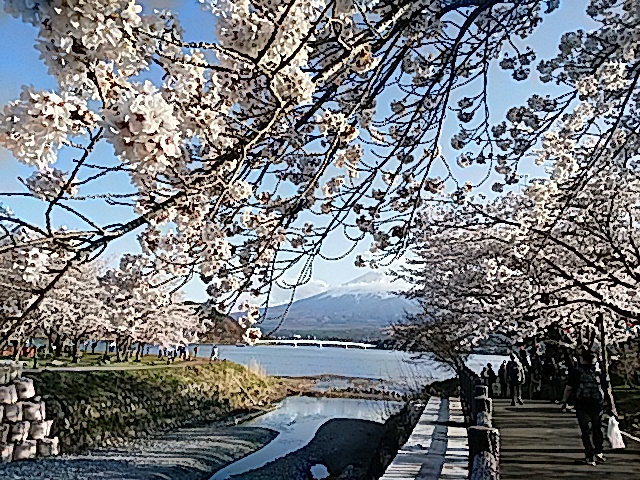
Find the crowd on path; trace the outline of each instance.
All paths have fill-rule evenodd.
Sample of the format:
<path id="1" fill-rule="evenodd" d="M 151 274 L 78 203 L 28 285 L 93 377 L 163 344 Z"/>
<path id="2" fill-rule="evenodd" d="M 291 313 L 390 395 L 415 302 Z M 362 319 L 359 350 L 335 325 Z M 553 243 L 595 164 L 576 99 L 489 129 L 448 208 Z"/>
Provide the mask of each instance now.
<path id="1" fill-rule="evenodd" d="M 602 369 L 598 369 L 596 363 L 596 355 L 590 347 L 582 346 L 576 349 L 573 356 L 558 361 L 554 356 L 546 352 L 543 343 L 535 343 L 531 355 L 524 346 L 511 353 L 508 361 L 504 360 L 496 373 L 491 362 L 484 368 L 480 375 L 492 398 L 510 398 L 512 406 L 523 405 L 523 391 L 528 392 L 528 399 L 547 399 L 554 403 L 561 403 L 560 412 L 575 411 L 584 449 L 584 463 L 593 466 L 605 462 L 604 450 L 603 417 L 607 420 L 607 436 L 612 449 L 625 447 L 617 422 L 617 413 L 610 397 L 603 393 L 609 386 L 609 380 Z"/>

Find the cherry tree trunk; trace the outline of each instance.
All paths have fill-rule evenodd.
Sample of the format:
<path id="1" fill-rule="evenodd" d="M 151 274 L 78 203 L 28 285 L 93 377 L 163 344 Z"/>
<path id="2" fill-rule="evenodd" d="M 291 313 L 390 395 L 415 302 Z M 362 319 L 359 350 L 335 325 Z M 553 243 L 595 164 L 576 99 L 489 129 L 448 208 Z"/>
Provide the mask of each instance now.
<path id="1" fill-rule="evenodd" d="M 123 348 L 122 341 L 120 340 L 116 340 L 116 350 L 117 360 L 118 362 L 122 362 L 123 360 L 123 354 L 122 356 Z"/>
<path id="2" fill-rule="evenodd" d="M 48 334 L 47 332 L 48 346 L 47 344 L 48 352 L 51 354 L 55 353 L 54 352 L 54 339 L 55 335 L 53 332 L 49 332 Z"/>
<path id="3" fill-rule="evenodd" d="M 72 358 L 72 362 L 74 363 L 78 363 L 79 361 L 79 345 L 80 339 L 75 339 L 73 342 Z"/>
<path id="4" fill-rule="evenodd" d="M 14 355 L 14 359 L 15 361 L 19 361 L 22 347 L 22 341 L 20 340 L 16 340 L 15 347 Z"/>
<path id="5" fill-rule="evenodd" d="M 61 356 L 62 352 L 62 348 L 63 340 L 61 335 L 57 334 L 56 335 L 54 342 L 55 349 L 54 350 L 54 355 L 56 358 Z"/>

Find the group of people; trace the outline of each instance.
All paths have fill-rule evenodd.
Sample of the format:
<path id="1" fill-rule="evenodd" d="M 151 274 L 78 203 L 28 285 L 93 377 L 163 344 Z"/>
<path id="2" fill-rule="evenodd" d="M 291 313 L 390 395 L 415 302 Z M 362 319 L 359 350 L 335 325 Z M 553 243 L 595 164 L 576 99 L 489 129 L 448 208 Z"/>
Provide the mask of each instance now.
<path id="1" fill-rule="evenodd" d="M 171 364 L 178 358 L 185 360 L 190 360 L 191 354 L 186 346 L 176 346 L 171 348 L 163 347 L 158 349 L 158 359 L 167 358 L 167 364 Z"/>
<path id="2" fill-rule="evenodd" d="M 570 359 L 568 368 L 563 360 L 557 362 L 550 355 L 540 355 L 538 351 L 529 359 L 524 349 L 511 353 L 508 361 L 504 359 L 496 374 L 490 362 L 482 371 L 481 376 L 488 388 L 489 396 L 505 398 L 510 397 L 512 406 L 523 405 L 522 392 L 525 385 L 529 385 L 529 398 L 534 398 L 537 393 L 542 394 L 542 386 L 548 387 L 545 391 L 547 398 L 557 403 L 559 399 L 562 405 L 562 411 L 566 411 L 569 403 L 574 405 L 583 444 L 586 464 L 594 466 L 605 461 L 603 446 L 602 413 L 606 412 L 611 416 L 615 415 L 615 410 L 612 405 L 605 401 L 604 393 L 608 380 L 604 374 L 596 369 L 596 355 L 590 348 L 580 347 L 576 353 L 576 357 Z M 560 400 L 559 395 L 561 383 L 565 384 L 564 392 Z"/>
<path id="3" fill-rule="evenodd" d="M 510 354 L 509 360 L 504 360 L 496 373 L 491 363 L 486 365 L 481 375 L 489 389 L 490 397 L 511 398 L 513 404 L 523 404 L 523 399 L 525 395 L 530 399 L 540 398 L 544 397 L 556 402 L 560 401 L 562 384 L 566 384 L 569 368 L 563 360 L 558 361 L 544 349 L 543 344 L 537 343 L 530 354 L 524 346 Z"/>
<path id="4" fill-rule="evenodd" d="M 512 407 L 517 403 L 523 405 L 522 394 L 522 387 L 525 382 L 525 370 L 515 353 L 512 353 L 508 362 L 504 360 L 498 370 L 497 375 L 494 370 L 492 364 L 488 363 L 486 367 L 482 370 L 481 377 L 488 388 L 490 398 L 496 397 L 505 398 L 510 395 Z"/>
<path id="5" fill-rule="evenodd" d="M 158 358 L 167 358 L 167 364 L 173 363 L 176 359 L 191 360 L 192 355 L 188 346 L 175 346 L 177 347 L 169 348 L 165 347 L 158 350 Z M 213 344 L 211 348 L 211 352 L 209 358 L 210 362 L 219 359 L 219 345 Z M 199 345 L 195 345 L 193 348 L 193 357 L 197 359 L 199 351 Z"/>

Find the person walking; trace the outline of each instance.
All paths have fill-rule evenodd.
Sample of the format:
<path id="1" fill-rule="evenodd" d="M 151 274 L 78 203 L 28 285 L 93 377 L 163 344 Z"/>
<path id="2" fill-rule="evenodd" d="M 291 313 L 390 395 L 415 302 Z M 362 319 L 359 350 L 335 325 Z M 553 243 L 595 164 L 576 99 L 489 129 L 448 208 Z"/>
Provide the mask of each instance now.
<path id="1" fill-rule="evenodd" d="M 500 385 L 500 398 L 507 398 L 507 382 L 506 367 L 508 361 L 504 360 L 499 368 L 498 373 L 498 377 Z"/>
<path id="2" fill-rule="evenodd" d="M 569 372 L 568 383 L 564 390 L 563 404 L 567 403 L 571 394 L 575 392 L 575 402 L 574 406 L 580 430 L 585 456 L 585 463 L 594 466 L 605 461 L 603 450 L 603 439 L 601 415 L 603 408 L 604 397 L 602 387 L 604 380 L 595 368 L 595 354 L 588 348 L 582 347 L 579 352 L 578 364 Z"/>
<path id="3" fill-rule="evenodd" d="M 559 398 L 559 394 L 557 385 L 558 381 L 558 369 L 555 360 L 551 355 L 547 355 L 544 359 L 543 370 L 543 380 L 547 387 L 549 399 L 552 403 L 558 403 Z"/>
<path id="4" fill-rule="evenodd" d="M 516 354 L 512 352 L 510 355 L 510 359 L 506 367 L 507 375 L 507 379 L 510 388 L 511 406 L 515 406 L 516 402 L 521 405 L 523 405 L 522 396 L 522 386 L 524 379 L 524 370 Z"/>
<path id="5" fill-rule="evenodd" d="M 210 363 L 214 361 L 214 360 L 218 360 L 219 356 L 219 349 L 216 343 L 212 347 L 210 357 Z"/>
<path id="6" fill-rule="evenodd" d="M 494 393 L 493 389 L 497 379 L 497 376 L 495 372 L 492 367 L 492 363 L 488 363 L 487 366 L 486 373 L 489 397 L 492 398 L 494 397 Z"/>

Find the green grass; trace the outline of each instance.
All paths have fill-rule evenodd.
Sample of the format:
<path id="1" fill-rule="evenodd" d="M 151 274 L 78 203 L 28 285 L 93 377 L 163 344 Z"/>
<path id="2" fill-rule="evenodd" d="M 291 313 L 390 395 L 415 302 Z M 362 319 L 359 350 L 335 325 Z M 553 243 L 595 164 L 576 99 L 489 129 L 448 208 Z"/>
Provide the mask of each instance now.
<path id="1" fill-rule="evenodd" d="M 63 451 L 70 452 L 101 446 L 119 445 L 134 437 L 144 436 L 193 422 L 221 419 L 233 413 L 263 409 L 269 404 L 284 397 L 287 388 L 277 379 L 257 374 L 242 366 L 227 361 L 177 367 L 140 370 L 96 371 L 41 371 L 29 375 L 34 381 L 37 393 L 46 401 L 48 418 L 54 419 L 53 434 L 59 435 Z"/>

